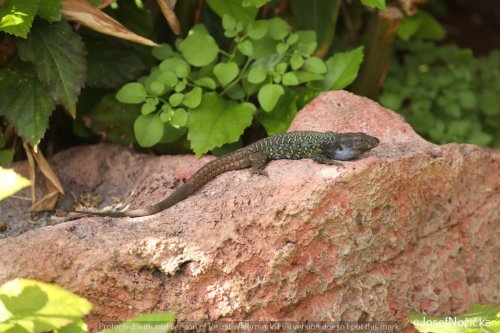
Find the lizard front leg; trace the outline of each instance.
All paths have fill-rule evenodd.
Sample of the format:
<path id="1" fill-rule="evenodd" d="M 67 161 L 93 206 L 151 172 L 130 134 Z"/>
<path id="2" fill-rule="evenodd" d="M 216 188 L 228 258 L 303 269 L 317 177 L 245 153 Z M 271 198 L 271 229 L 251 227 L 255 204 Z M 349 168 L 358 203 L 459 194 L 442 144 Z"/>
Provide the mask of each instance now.
<path id="1" fill-rule="evenodd" d="M 251 164 L 252 162 L 251 171 L 249 171 L 253 174 L 268 176 L 268 174 L 266 170 L 264 170 L 264 166 L 266 165 L 268 161 L 268 157 L 266 153 L 262 152 L 255 152 L 250 156 Z"/>
<path id="2" fill-rule="evenodd" d="M 322 164 L 333 165 L 341 167 L 345 167 L 343 164 L 337 161 L 322 154 L 316 154 L 312 156 L 312 159 L 316 162 Z"/>

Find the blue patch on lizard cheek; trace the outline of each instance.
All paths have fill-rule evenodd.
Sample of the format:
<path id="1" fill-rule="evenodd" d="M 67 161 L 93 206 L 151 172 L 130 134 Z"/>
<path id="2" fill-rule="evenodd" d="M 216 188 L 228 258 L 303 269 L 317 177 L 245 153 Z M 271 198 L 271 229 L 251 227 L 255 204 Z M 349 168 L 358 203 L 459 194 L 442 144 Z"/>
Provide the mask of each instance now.
<path id="1" fill-rule="evenodd" d="M 354 150 L 347 149 L 343 149 L 343 150 L 338 149 L 336 150 L 335 151 L 335 155 L 334 159 L 337 160 L 346 161 L 352 159 L 358 155 Z"/>

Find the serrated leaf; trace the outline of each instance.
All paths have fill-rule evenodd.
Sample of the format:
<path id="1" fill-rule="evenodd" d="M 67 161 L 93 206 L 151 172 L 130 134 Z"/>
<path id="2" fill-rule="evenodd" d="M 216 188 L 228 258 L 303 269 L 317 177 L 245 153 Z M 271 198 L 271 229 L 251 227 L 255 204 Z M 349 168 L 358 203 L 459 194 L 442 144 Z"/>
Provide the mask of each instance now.
<path id="1" fill-rule="evenodd" d="M 202 89 L 198 87 L 194 87 L 191 91 L 185 94 L 183 99 L 182 104 L 189 108 L 194 108 L 198 107 L 201 102 L 202 94 Z"/>
<path id="2" fill-rule="evenodd" d="M 353 82 L 357 76 L 361 64 L 363 60 L 363 46 L 362 46 L 350 51 L 342 53 L 338 53 L 326 61 L 327 71 L 324 78 L 323 87 L 326 90 L 339 90 L 345 88 Z"/>
<path id="3" fill-rule="evenodd" d="M 251 39 L 258 40 L 262 39 L 267 33 L 268 31 L 269 25 L 267 20 L 257 20 L 252 22 L 248 25 L 247 32 L 248 35 Z"/>
<path id="4" fill-rule="evenodd" d="M 39 9 L 39 2 L 31 0 L 6 0 L 0 7 L 0 30 L 19 37 L 26 38 L 30 30 L 34 17 Z"/>
<path id="5" fill-rule="evenodd" d="M 213 72 L 216 77 L 222 85 L 223 86 L 225 86 L 235 79 L 238 75 L 239 73 L 239 69 L 237 64 L 233 62 L 230 62 L 226 63 L 218 63 L 214 68 Z"/>
<path id="6" fill-rule="evenodd" d="M 130 104 L 136 104 L 143 103 L 146 99 L 148 95 L 146 89 L 141 83 L 137 82 L 132 82 L 126 84 L 117 92 L 116 97 L 117 100 L 123 103 Z"/>
<path id="7" fill-rule="evenodd" d="M 271 112 L 265 112 L 259 113 L 257 118 L 260 123 L 264 126 L 268 135 L 273 135 L 282 133 L 286 132 L 295 116 L 297 111 L 297 94 L 287 89 L 284 94 L 279 100 L 277 104 Z"/>
<path id="8" fill-rule="evenodd" d="M 264 111 L 269 112 L 273 110 L 277 103 L 280 97 L 284 94 L 284 90 L 282 86 L 277 84 L 266 84 L 259 89 L 258 98 L 260 105 Z"/>
<path id="9" fill-rule="evenodd" d="M 193 28 L 190 32 L 187 38 L 182 41 L 179 45 L 179 49 L 186 60 L 192 65 L 197 67 L 201 67 L 209 64 L 216 59 L 219 49 L 219 48 L 214 38 L 207 33 L 197 30 Z"/>
<path id="10" fill-rule="evenodd" d="M 269 20 L 268 19 L 269 25 L 269 35 L 272 39 L 277 40 L 282 40 L 288 35 L 289 31 L 289 26 L 283 19 L 276 17 Z"/>
<path id="11" fill-rule="evenodd" d="M 13 125 L 17 133 L 20 135 L 33 146 L 37 145 L 44 135 L 49 123 L 49 117 L 55 107 L 55 102 L 48 94 L 44 86 L 37 78 L 30 64 L 23 63 L 16 61 L 8 66 L 6 66 L 0 70 L 0 115 L 5 116 L 8 121 Z"/>
<path id="12" fill-rule="evenodd" d="M 38 12 L 38 16 L 52 23 L 53 22 L 60 21 L 61 19 L 61 0 L 41 0 Z"/>
<path id="13" fill-rule="evenodd" d="M 0 188 L 0 200 L 2 200 L 9 196 L 14 194 L 23 188 L 28 186 L 32 183 L 29 180 L 16 173 L 13 169 L 5 169 L 0 166 L 0 182 L 2 185 Z"/>
<path id="14" fill-rule="evenodd" d="M 243 24 L 247 24 L 254 20 L 257 13 L 258 9 L 254 7 L 243 7 L 241 1 L 227 0 L 208 0 L 207 2 L 210 7 L 219 17 L 223 17 L 225 15 L 229 15 L 233 17 L 237 22 L 242 22 Z"/>
<path id="15" fill-rule="evenodd" d="M 158 143 L 162 139 L 164 132 L 165 127 L 158 114 L 151 114 L 149 115 L 142 115 L 138 117 L 134 123 L 134 131 L 138 144 L 143 147 L 151 147 Z"/>
<path id="16" fill-rule="evenodd" d="M 81 89 L 85 82 L 86 68 L 85 53 L 85 47 L 79 35 L 74 32 L 69 24 L 64 20 L 59 22 L 50 24 L 46 22 L 42 21 L 35 22 L 33 29 L 28 39 L 20 41 L 18 45 L 19 54 L 22 60 L 32 62 L 38 76 L 56 103 L 63 105 L 68 112 L 74 117 L 76 116 L 76 103 Z"/>
<path id="17" fill-rule="evenodd" d="M 29 318 L 34 329 L 30 331 L 36 333 L 40 332 L 51 331 L 79 321 L 81 317 L 85 316 L 90 312 L 92 305 L 86 300 L 58 286 L 27 279 L 16 279 L 5 283 L 0 288 L 0 299 L 1 303 L 0 308 L 5 308 L 3 321 L 14 323 L 15 327 L 11 332 L 25 332 L 21 325 L 26 322 L 18 319 L 20 318 Z"/>
<path id="18" fill-rule="evenodd" d="M 386 5 L 385 0 L 361 0 L 362 4 L 369 7 L 373 8 L 382 9 L 382 10 L 386 9 Z"/>
<path id="19" fill-rule="evenodd" d="M 190 110 L 190 116 L 188 122 L 188 138 L 191 143 L 191 147 L 194 151 L 197 157 L 217 147 L 237 141 L 240 137 L 245 129 L 251 124 L 255 108 L 254 104 L 248 103 L 240 103 L 229 102 L 225 100 L 216 93 L 205 93 L 202 98 L 202 102 L 198 108 Z"/>

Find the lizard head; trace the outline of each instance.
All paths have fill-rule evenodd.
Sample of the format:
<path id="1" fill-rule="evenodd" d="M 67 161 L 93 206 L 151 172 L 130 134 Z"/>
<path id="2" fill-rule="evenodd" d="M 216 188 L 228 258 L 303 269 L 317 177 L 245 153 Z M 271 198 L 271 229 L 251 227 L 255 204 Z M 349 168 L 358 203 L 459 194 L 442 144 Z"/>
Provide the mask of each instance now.
<path id="1" fill-rule="evenodd" d="M 335 133 L 331 132 L 327 132 L 329 139 L 325 140 L 321 148 L 324 154 L 330 158 L 344 161 L 353 159 L 374 148 L 380 143 L 379 139 L 361 132 Z"/>

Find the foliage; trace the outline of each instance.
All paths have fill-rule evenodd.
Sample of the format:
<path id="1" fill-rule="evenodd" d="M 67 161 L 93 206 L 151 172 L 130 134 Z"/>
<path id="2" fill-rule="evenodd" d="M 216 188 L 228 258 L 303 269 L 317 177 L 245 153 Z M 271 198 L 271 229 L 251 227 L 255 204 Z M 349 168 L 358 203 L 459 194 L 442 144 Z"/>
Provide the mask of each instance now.
<path id="1" fill-rule="evenodd" d="M 14 279 L 0 286 L 0 331 L 8 333 L 38 333 L 50 331 L 57 333 L 83 333 L 88 332 L 87 325 L 80 319 L 91 311 L 92 305 L 86 300 L 58 286 L 28 279 Z M 138 316 L 109 329 L 102 330 L 101 333 L 136 332 L 170 332 L 176 317 L 170 313 L 152 313 Z"/>
<path id="2" fill-rule="evenodd" d="M 61 0 L 46 0 L 42 1 L 22 0 L 6 0 L 0 7 L 0 30 L 22 38 L 27 38 L 28 33 L 36 16 L 37 16 L 49 22 L 59 21 L 61 18 L 60 8 L 61 10 Z"/>
<path id="3" fill-rule="evenodd" d="M 152 68 L 149 74 L 123 86 L 115 96 L 121 103 L 141 104 L 141 114 L 135 122 L 134 129 L 138 143 L 144 147 L 150 147 L 160 142 L 165 135 L 165 126 L 178 129 L 186 127 L 191 147 L 198 156 L 225 144 L 236 142 L 255 117 L 265 128 L 269 134 L 281 133 L 287 129 L 297 109 L 297 96 L 305 93 L 304 88 L 318 92 L 333 89 L 342 89 L 354 80 L 362 59 L 362 48 L 336 55 L 325 62 L 312 54 L 317 48 L 316 32 L 312 31 L 300 31 L 292 33 L 287 23 L 282 19 L 254 20 L 256 12 L 255 7 L 245 7 L 234 1 L 227 7 L 227 1 L 208 1 L 215 12 L 222 16 L 224 35 L 232 41 L 232 50 L 223 51 L 204 25 L 195 25 L 185 39 L 179 39 L 176 43 L 177 52 L 165 44 L 153 51 L 153 55 L 162 62 Z"/>
<path id="4" fill-rule="evenodd" d="M 459 316 L 451 317 L 446 315 L 437 317 L 423 315 L 412 311 L 409 316 L 410 321 L 419 332 L 448 333 L 500 333 L 500 308 L 477 304 L 473 304 L 469 311 Z"/>
<path id="5" fill-rule="evenodd" d="M 401 64 L 395 61 L 391 65 L 380 98 L 382 104 L 402 114 L 418 133 L 436 143 L 461 142 L 500 147 L 500 51 L 494 51 L 485 58 L 475 58 L 470 50 L 460 48 L 450 45 L 439 46 L 421 41 L 397 43 L 398 49 L 406 53 Z"/>
<path id="6" fill-rule="evenodd" d="M 25 187 L 30 186 L 30 181 L 27 179 L 14 172 L 13 170 L 0 167 L 0 182 L 2 185 L 0 188 L 0 201 L 11 195 L 15 193 Z"/>

